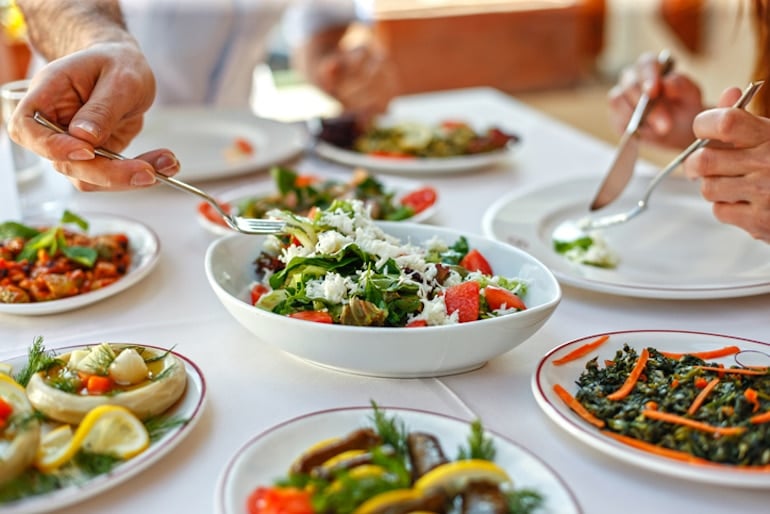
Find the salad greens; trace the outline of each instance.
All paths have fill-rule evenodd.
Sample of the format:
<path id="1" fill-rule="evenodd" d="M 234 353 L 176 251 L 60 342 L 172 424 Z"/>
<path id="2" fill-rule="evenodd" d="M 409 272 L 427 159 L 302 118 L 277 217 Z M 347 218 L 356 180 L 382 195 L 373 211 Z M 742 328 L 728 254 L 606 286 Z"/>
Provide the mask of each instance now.
<path id="1" fill-rule="evenodd" d="M 462 265 L 471 250 L 466 238 L 462 237 L 450 245 L 436 239 L 422 247 L 404 243 L 382 231 L 368 216 L 362 202 L 336 200 L 327 210 L 319 211 L 311 218 L 305 218 L 283 211 L 271 214 L 286 221 L 286 235 L 270 237 L 255 266 L 262 285 L 268 289 L 254 304 L 258 307 L 281 315 L 294 315 L 299 312 L 324 312 L 335 323 L 364 326 L 404 326 L 417 319 L 425 320 L 427 324 L 443 324 L 456 322 L 446 304 L 445 291 L 464 282 L 475 282 L 481 290 L 491 285 L 521 296 L 526 295 L 526 284 L 520 279 L 489 275 Z M 477 293 L 471 300 L 479 304 L 479 319 L 509 313 L 491 308 Z M 444 315 L 428 316 L 441 310 Z"/>
<path id="2" fill-rule="evenodd" d="M 0 224 L 0 241 L 19 237 L 26 241 L 22 250 L 17 257 L 17 261 L 26 260 L 30 262 L 36 262 L 38 250 L 44 250 L 50 255 L 56 255 L 59 251 L 69 259 L 89 268 L 93 267 L 98 257 L 98 252 L 95 248 L 73 245 L 68 245 L 64 237 L 63 226 L 67 224 L 74 224 L 84 230 L 88 229 L 89 223 L 79 216 L 65 209 L 58 224 L 43 231 L 15 222 L 10 221 Z"/>

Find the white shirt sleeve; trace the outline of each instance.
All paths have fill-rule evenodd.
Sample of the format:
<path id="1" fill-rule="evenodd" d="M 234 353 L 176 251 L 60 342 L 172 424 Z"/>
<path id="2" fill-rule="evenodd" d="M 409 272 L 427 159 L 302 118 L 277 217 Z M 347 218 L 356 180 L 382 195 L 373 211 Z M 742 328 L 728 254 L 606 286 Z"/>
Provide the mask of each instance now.
<path id="1" fill-rule="evenodd" d="M 297 47 L 313 35 L 325 29 L 337 26 L 345 26 L 354 21 L 366 23 L 371 22 L 373 9 L 373 0 L 300 0 L 292 3 L 284 15 L 282 29 L 285 40 L 291 48 Z"/>

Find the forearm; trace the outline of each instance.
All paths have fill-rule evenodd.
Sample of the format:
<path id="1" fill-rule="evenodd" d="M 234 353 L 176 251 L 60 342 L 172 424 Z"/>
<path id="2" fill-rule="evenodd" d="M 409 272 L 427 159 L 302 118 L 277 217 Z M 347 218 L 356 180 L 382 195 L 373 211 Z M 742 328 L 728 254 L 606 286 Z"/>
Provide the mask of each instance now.
<path id="1" fill-rule="evenodd" d="M 83 49 L 93 44 L 101 42 L 133 42 L 133 38 L 127 31 L 118 0 L 17 0 L 17 4 L 25 18 L 30 42 L 37 52 L 50 61 Z M 50 23 L 55 19 L 55 24 Z"/>

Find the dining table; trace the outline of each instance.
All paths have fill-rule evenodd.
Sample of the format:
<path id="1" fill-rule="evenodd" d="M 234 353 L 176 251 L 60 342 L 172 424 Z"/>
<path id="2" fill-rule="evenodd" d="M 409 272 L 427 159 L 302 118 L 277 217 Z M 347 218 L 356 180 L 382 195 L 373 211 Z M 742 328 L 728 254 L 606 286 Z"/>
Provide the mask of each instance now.
<path id="1" fill-rule="evenodd" d="M 533 373 L 544 354 L 560 344 L 599 333 L 635 330 L 673 330 L 722 334 L 758 341 L 770 341 L 770 295 L 758 294 L 728 298 L 680 299 L 620 295 L 562 284 L 562 298 L 552 317 L 527 341 L 473 371 L 429 378 L 383 378 L 347 373 L 308 363 L 271 346 L 241 326 L 218 300 L 204 273 L 204 255 L 217 236 L 205 231 L 195 218 L 199 199 L 161 184 L 128 192 L 73 192 L 67 208 L 78 213 L 109 213 L 138 220 L 153 229 L 160 242 L 160 261 L 148 276 L 121 293 L 72 311 L 36 316 L 0 315 L 0 361 L 22 355 L 38 335 L 49 349 L 108 341 L 171 347 L 198 365 L 205 380 L 205 407 L 193 429 L 175 448 L 134 477 L 77 503 L 51 512 L 130 514 L 138 512 L 216 513 L 215 493 L 222 471 L 247 440 L 288 420 L 316 411 L 369 404 L 425 410 L 469 420 L 482 419 L 484 427 L 517 443 L 548 464 L 572 492 L 581 511 L 587 514 L 696 511 L 700 514 L 768 512 L 770 488 L 721 485 L 667 475 L 624 462 L 579 441 L 555 423 L 540 408 L 532 392 Z M 439 197 L 438 211 L 427 223 L 482 235 L 482 220 L 489 206 L 507 193 L 530 190 L 576 177 L 595 177 L 597 186 L 613 159 L 614 146 L 557 120 L 496 89 L 479 87 L 405 95 L 394 100 L 389 112 L 395 118 L 426 120 L 461 117 L 475 125 L 494 125 L 517 134 L 521 140 L 504 160 L 483 168 L 463 172 L 422 174 L 418 179 L 435 187 Z M 302 171 L 347 177 L 351 168 L 319 158 L 311 146 L 286 164 Z M 200 183 L 201 187 L 214 193 L 272 179 L 264 169 Z M 637 174 L 654 173 L 655 165 L 640 161 Z"/>

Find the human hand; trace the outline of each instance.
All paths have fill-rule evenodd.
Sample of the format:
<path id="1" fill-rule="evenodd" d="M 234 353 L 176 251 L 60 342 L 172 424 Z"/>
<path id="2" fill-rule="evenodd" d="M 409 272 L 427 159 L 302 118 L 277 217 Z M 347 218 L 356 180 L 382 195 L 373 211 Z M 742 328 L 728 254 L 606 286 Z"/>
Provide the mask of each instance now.
<path id="1" fill-rule="evenodd" d="M 609 91 L 610 121 L 614 128 L 622 134 L 643 91 L 647 93 L 654 103 L 639 131 L 642 140 L 662 146 L 682 148 L 691 143 L 694 138 L 692 131 L 692 122 L 695 116 L 704 109 L 700 88 L 688 77 L 673 70 L 662 77 L 662 67 L 655 54 L 645 53 L 631 66 L 622 72 L 618 84 Z"/>
<path id="2" fill-rule="evenodd" d="M 338 100 L 346 112 L 354 114 L 361 125 L 366 125 L 377 115 L 386 111 L 391 100 L 397 94 L 397 76 L 395 67 L 382 50 L 368 44 L 333 52 L 323 58 L 318 66 L 317 79 L 319 86 Z"/>
<path id="3" fill-rule="evenodd" d="M 690 156 L 684 163 L 685 174 L 690 179 L 701 179 L 701 195 L 713 205 L 714 216 L 721 222 L 738 226 L 755 238 L 770 243 L 770 119 L 754 115 L 744 110 L 731 107 L 742 93 L 738 88 L 730 88 L 721 95 L 717 107 L 703 112 L 694 119 L 693 129 L 697 137 L 711 139 L 713 143 Z"/>
<path id="4" fill-rule="evenodd" d="M 174 175 L 180 168 L 175 156 L 169 150 L 156 150 L 142 154 L 135 159 L 114 162 L 94 155 L 94 147 L 101 146 L 118 152 L 125 148 L 141 129 L 145 112 L 151 106 L 155 92 L 154 77 L 139 48 L 132 42 L 121 41 L 95 44 L 83 50 L 55 60 L 43 68 L 33 77 L 28 92 L 16 108 L 8 124 L 9 135 L 17 143 L 52 161 L 55 169 L 68 177 L 77 188 L 84 191 L 107 190 L 121 190 L 147 186 L 155 183 L 155 171 L 168 175 Z M 36 110 L 55 123 L 68 128 L 69 135 L 54 133 L 32 119 Z"/>

